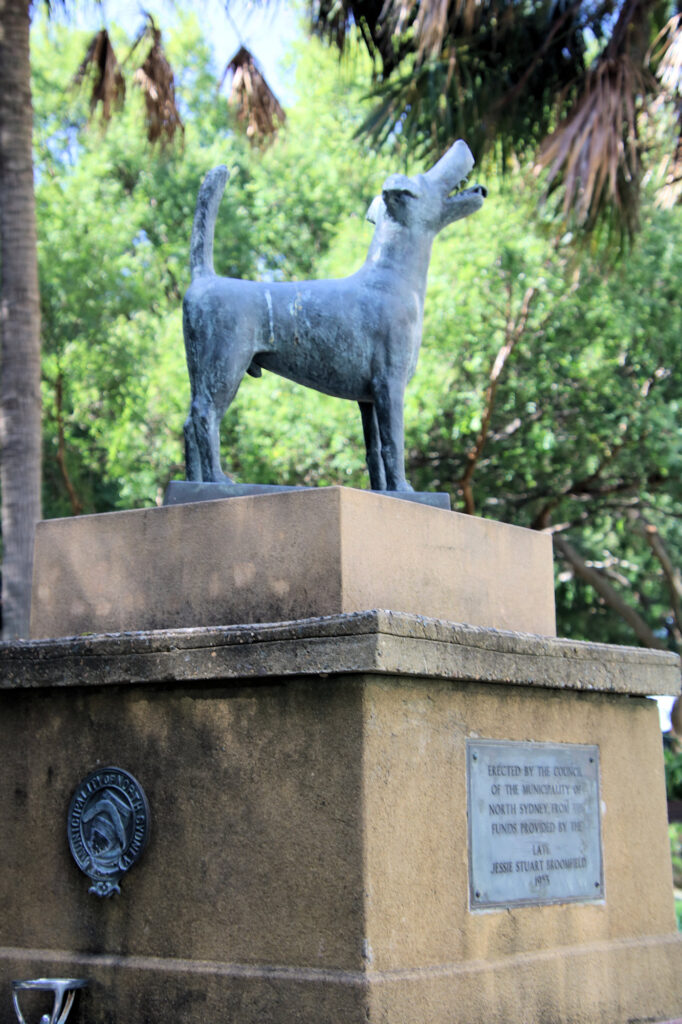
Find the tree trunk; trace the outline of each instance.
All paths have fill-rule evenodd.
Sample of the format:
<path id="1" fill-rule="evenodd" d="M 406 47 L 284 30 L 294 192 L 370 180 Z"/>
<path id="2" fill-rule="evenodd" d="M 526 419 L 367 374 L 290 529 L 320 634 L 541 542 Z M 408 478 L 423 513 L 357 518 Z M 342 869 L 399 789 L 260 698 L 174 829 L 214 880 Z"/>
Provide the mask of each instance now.
<path id="1" fill-rule="evenodd" d="M 0 296 L 0 481 L 2 496 L 2 611 L 4 640 L 28 634 L 35 525 L 41 514 L 40 475 L 41 447 L 40 367 L 40 316 L 32 155 L 32 108 L 30 87 L 29 12 L 27 0 L 2 0 L 0 7 L 0 267 L 2 278 Z"/>

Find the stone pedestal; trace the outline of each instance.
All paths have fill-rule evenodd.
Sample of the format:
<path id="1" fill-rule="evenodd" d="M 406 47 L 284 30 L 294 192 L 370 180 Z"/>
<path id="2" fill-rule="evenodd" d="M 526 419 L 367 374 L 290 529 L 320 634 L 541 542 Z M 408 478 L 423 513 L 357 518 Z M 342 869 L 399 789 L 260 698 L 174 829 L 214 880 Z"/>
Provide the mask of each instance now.
<path id="1" fill-rule="evenodd" d="M 398 612 L 340 608 L 335 614 L 289 622 L 222 625 L 37 640 L 0 647 L 0 983 L 0 1024 L 13 1021 L 8 981 L 45 975 L 91 978 L 70 1018 L 77 1024 L 235 1021 L 250 1024 L 623 1024 L 682 1016 L 682 946 L 675 927 L 660 732 L 653 694 L 678 692 L 679 659 L 664 653 L 580 643 L 490 627 L 516 605 L 553 633 L 553 611 L 543 606 L 551 566 L 533 536 L 438 511 L 328 490 L 298 534 L 292 506 L 249 505 L 227 529 L 218 505 L 272 501 L 270 496 L 203 504 L 209 518 L 198 531 L 199 505 L 157 510 L 163 544 L 154 534 L 155 511 L 130 514 L 143 524 L 137 578 L 145 594 L 172 587 L 163 554 L 177 567 L 173 534 L 196 554 L 202 544 L 227 562 L 232 583 L 246 564 L 262 601 L 278 592 L 272 580 L 306 581 L 296 562 L 303 557 L 319 597 L 329 576 L 338 599 L 353 591 L 353 566 L 359 575 L 356 594 L 380 593 L 414 605 Z M 467 744 L 482 740 L 595 746 L 600 766 L 598 822 L 604 881 L 598 899 L 477 910 L 471 899 Z M 108 764 L 134 774 L 147 792 L 152 818 L 150 845 L 111 899 L 98 899 L 69 853 L 66 818 L 71 796 L 83 777 Z M 107 532 L 87 519 L 46 525 L 36 577 L 70 613 L 82 603 L 100 624 L 97 594 L 125 594 L 134 561 L 114 524 L 106 558 Z M 459 625 L 416 615 L 433 579 L 438 601 L 480 610 L 481 625 Z M 253 515 L 283 537 L 261 536 L 260 556 L 247 529 Z M 34 622 L 40 634 L 49 620 L 49 594 L 40 593 Z M 361 570 L 385 557 L 385 579 L 368 583 Z M 287 573 L 267 569 L 290 544 Z M 221 530 L 240 538 L 241 548 L 217 542 Z M 410 549 L 417 523 L 425 554 Z M 182 588 L 194 591 L 186 561 Z M 173 598 L 158 594 L 165 615 Z M 206 553 L 195 571 L 210 567 Z"/>
<path id="2" fill-rule="evenodd" d="M 548 535 L 357 490 L 335 487 L 243 497 L 42 522 L 37 529 L 31 631 L 38 638 L 93 632 L 284 621 L 378 607 L 484 626 L 553 635 L 555 630 L 551 540 Z"/>
<path id="3" fill-rule="evenodd" d="M 4 979 L 44 975 L 92 978 L 73 1016 L 74 1022 L 173 1021 L 184 1024 L 230 1019 L 245 1024 L 453 1024 L 611 1024 L 668 1019 L 682 1012 L 682 949 L 675 925 L 657 706 L 644 695 L 678 689 L 678 659 L 664 654 L 597 646 L 434 622 L 407 615 L 367 612 L 275 626 L 207 628 L 25 643 L 1 649 L 0 800 L 5 819 L 0 837 L 0 976 Z M 601 765 L 601 824 L 605 898 L 596 902 L 473 911 L 469 899 L 465 746 L 470 737 L 598 745 Z M 152 812 L 151 842 L 141 861 L 122 879 L 121 894 L 105 901 L 92 895 L 67 846 L 66 815 L 73 788 L 94 768 L 112 763 L 133 773 L 146 789 Z M 0 1022 L 13 1019 L 9 999 L 0 1005 Z"/>

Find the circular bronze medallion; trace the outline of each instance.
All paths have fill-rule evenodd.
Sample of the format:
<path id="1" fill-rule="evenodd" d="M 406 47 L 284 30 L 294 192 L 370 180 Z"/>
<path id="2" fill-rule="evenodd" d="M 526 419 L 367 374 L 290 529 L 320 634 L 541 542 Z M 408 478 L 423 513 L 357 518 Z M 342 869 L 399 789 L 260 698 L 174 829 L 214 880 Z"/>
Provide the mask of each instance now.
<path id="1" fill-rule="evenodd" d="M 78 786 L 71 800 L 68 815 L 68 839 L 72 854 L 79 867 L 94 882 L 89 891 L 101 896 L 108 896 L 120 892 L 119 883 L 121 876 L 139 859 L 148 841 L 150 825 L 149 805 L 145 793 L 137 780 L 129 773 L 117 767 L 106 767 L 92 772 Z"/>

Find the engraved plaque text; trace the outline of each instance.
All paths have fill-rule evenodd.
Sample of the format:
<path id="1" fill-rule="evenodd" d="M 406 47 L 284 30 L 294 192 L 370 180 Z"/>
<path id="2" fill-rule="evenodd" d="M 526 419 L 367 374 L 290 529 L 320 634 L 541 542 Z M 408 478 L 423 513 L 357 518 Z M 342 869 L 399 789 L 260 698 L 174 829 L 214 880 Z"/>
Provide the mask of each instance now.
<path id="1" fill-rule="evenodd" d="M 467 740 L 470 905 L 472 909 L 519 905 L 593 901 L 604 898 L 600 818 L 599 775 L 599 750 L 598 746 L 483 740 Z"/>

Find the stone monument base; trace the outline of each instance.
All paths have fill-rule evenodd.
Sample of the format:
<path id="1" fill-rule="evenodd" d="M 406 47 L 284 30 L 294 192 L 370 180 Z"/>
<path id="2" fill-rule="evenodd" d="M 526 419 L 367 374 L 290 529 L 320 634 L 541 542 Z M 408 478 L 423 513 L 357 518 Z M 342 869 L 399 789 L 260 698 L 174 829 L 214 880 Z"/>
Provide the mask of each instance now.
<path id="1" fill-rule="evenodd" d="M 666 653 L 593 645 L 426 620 L 413 615 L 369 611 L 291 623 L 176 630 L 28 642 L 1 647 L 0 736 L 0 908 L 0 1022 L 12 1021 L 9 980 L 47 975 L 91 978 L 69 1020 L 92 1023 L 143 1022 L 279 1024 L 624 1024 L 682 1016 L 682 945 L 675 926 L 660 733 L 656 706 L 646 694 L 678 692 L 679 661 Z M 519 798 L 503 791 L 500 804 L 514 804 L 514 813 L 472 806 L 467 793 L 467 747 L 487 739 L 520 744 L 525 752 L 539 745 L 595 745 L 600 767 L 597 825 L 602 854 L 602 889 L 596 899 L 476 909 L 472 904 L 469 818 L 488 823 L 526 820 Z M 75 788 L 94 768 L 112 764 L 132 773 L 144 787 L 151 807 L 151 839 L 140 861 L 122 878 L 120 895 L 104 900 L 88 893 L 89 882 L 70 856 L 66 832 L 67 809 Z M 565 811 L 547 805 L 532 821 L 579 820 L 579 801 Z M 504 765 L 491 784 L 514 785 L 512 769 Z M 516 892 L 532 892 L 522 870 Z"/>

